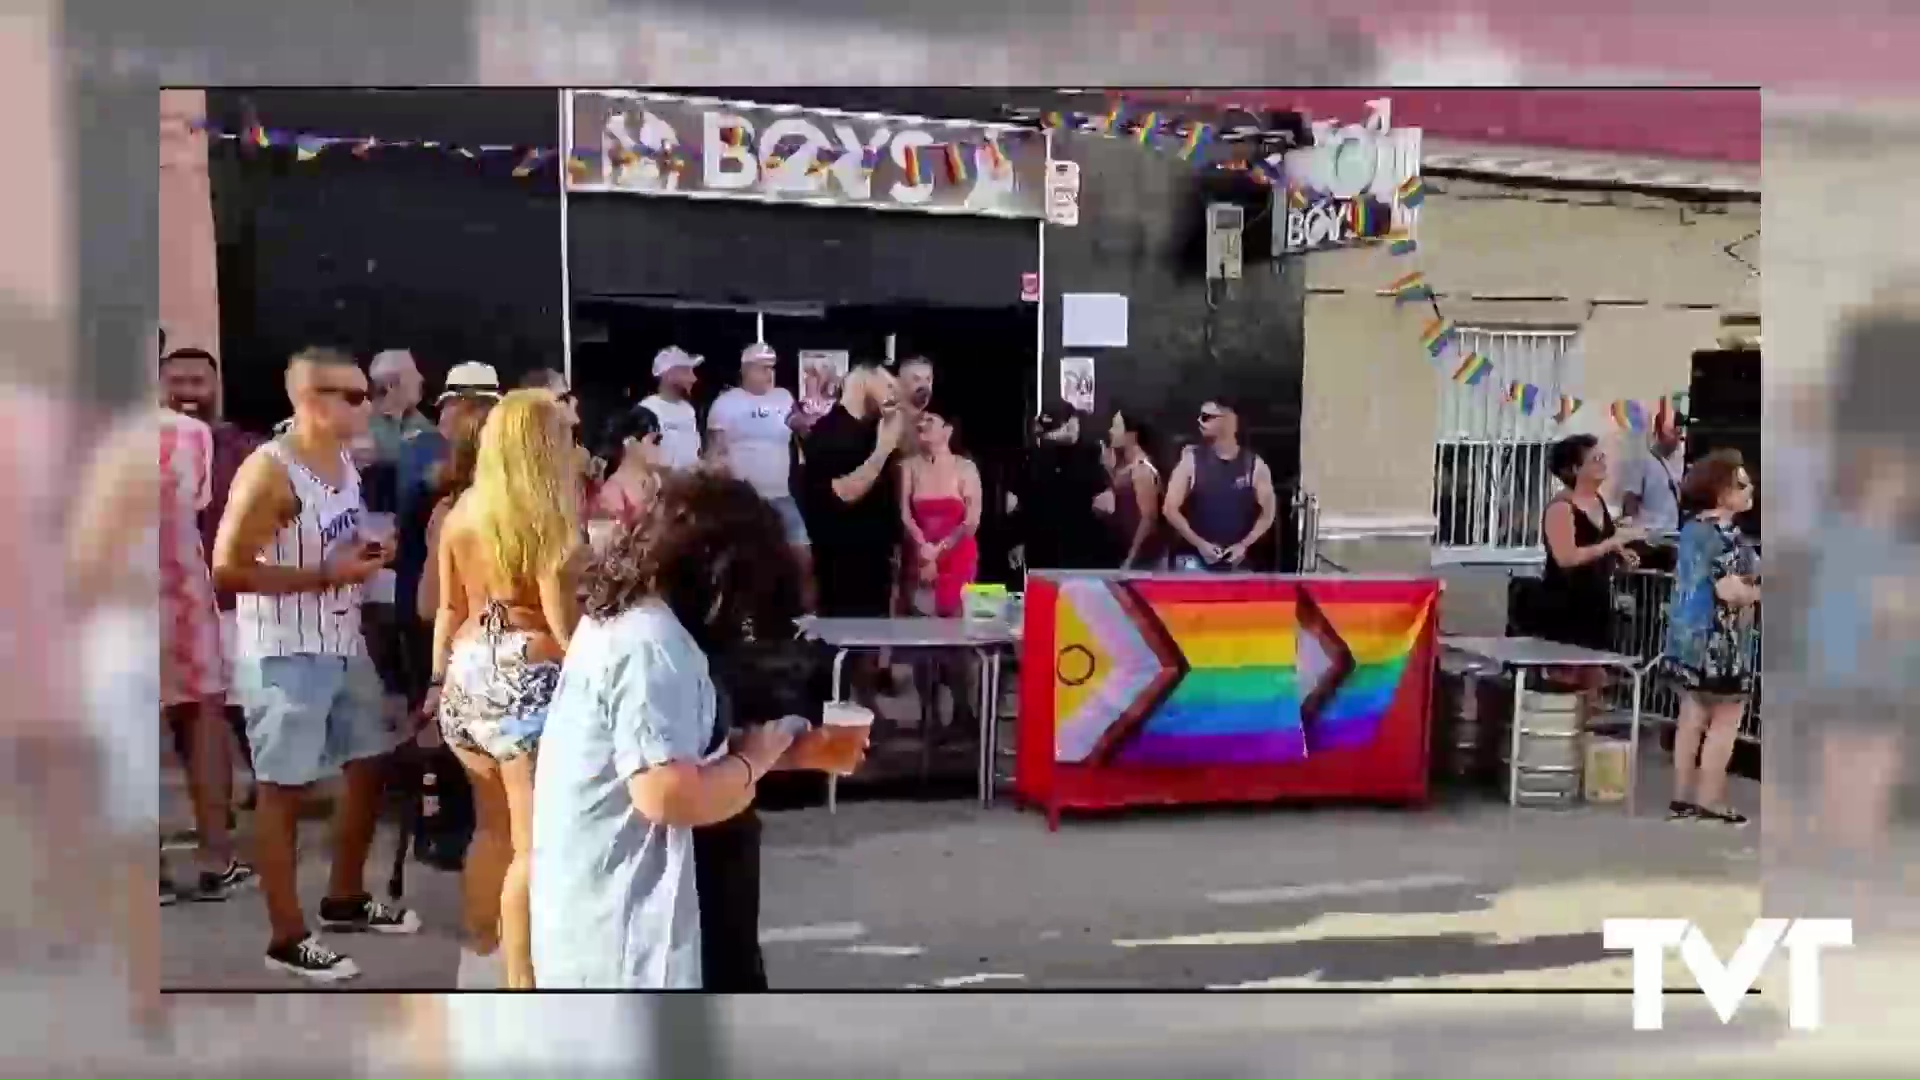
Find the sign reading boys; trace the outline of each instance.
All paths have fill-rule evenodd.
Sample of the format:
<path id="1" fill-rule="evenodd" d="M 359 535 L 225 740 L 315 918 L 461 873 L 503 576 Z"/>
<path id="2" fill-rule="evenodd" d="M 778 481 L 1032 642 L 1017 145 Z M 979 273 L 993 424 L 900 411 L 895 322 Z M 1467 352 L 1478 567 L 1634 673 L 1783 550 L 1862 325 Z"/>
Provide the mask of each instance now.
<path id="1" fill-rule="evenodd" d="M 1043 132 L 1013 125 L 939 120 L 694 98 L 620 90 L 569 90 L 568 191 L 614 192 L 899 209 L 1035 219 L 1043 216 L 1047 147 Z"/>

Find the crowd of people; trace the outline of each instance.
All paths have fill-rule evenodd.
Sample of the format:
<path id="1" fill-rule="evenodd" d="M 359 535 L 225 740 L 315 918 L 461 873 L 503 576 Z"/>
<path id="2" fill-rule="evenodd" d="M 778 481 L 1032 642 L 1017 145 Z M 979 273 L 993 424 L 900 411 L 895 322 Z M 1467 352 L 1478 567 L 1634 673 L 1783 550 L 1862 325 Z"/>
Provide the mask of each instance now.
<path id="1" fill-rule="evenodd" d="M 1677 464 L 1684 434 L 1675 415 L 1663 410 L 1649 434 L 1645 451 L 1630 456 L 1617 485 L 1624 519 L 1616 520 L 1604 494 L 1610 480 L 1609 459 L 1594 435 L 1572 435 L 1553 446 L 1547 465 L 1564 489 L 1549 501 L 1543 512 L 1544 564 L 1542 577 L 1519 621 L 1524 632 L 1544 639 L 1606 652 L 1615 651 L 1613 581 L 1616 573 L 1643 568 L 1671 570 L 1673 580 L 1660 656 L 1661 673 L 1678 692 L 1680 703 L 1674 742 L 1675 789 L 1669 807 L 1670 819 L 1743 827 L 1750 820 L 1728 802 L 1728 774 L 1739 730 L 1758 678 L 1757 620 L 1761 577 L 1758 548 L 1737 523 L 1754 505 L 1754 483 L 1739 452 L 1716 449 L 1682 470 Z M 1579 694 L 1583 719 L 1594 711 L 1604 672 L 1593 668 L 1554 671 L 1554 680 Z"/>
<path id="2" fill-rule="evenodd" d="M 813 416 L 775 381 L 775 352 L 759 342 L 742 350 L 739 380 L 703 412 L 693 404 L 702 357 L 667 347 L 652 360 L 656 391 L 636 404 L 600 410 L 575 398 L 562 372 L 535 369 L 509 390 L 488 364 L 454 364 L 427 417 L 425 379 L 408 351 L 382 351 L 368 365 L 332 348 L 303 349 L 286 366 L 289 418 L 261 440 L 222 419 L 218 362 L 203 349 L 162 352 L 160 594 L 163 598 L 163 718 L 189 779 L 199 861 L 184 879 L 162 867 L 161 903 L 221 901 L 257 878 L 269 917 L 268 968 L 320 982 L 352 978 L 359 966 L 319 935 L 417 933 L 419 914 L 371 894 L 365 868 L 396 750 L 428 758 L 437 827 L 419 831 L 419 858 L 463 874 L 461 987 L 765 987 L 758 947 L 758 784 L 775 769 L 850 774 L 865 757 L 866 731 L 824 727 L 804 675 L 770 688 L 738 672 L 794 641 L 799 616 L 959 615 L 965 587 L 978 579 L 986 489 L 925 359 L 854 365 L 831 408 Z M 1277 511 L 1268 466 L 1238 441 L 1235 410 L 1210 401 L 1164 486 L 1152 431 L 1130 411 L 1113 415 L 1105 441 L 1082 438 L 1080 414 L 1052 407 L 1005 498 L 1026 568 L 1248 568 Z M 332 867 L 313 921 L 297 889 L 298 824 L 322 781 L 334 782 Z M 240 858 L 229 787 L 236 747 L 250 772 L 251 860 Z"/>

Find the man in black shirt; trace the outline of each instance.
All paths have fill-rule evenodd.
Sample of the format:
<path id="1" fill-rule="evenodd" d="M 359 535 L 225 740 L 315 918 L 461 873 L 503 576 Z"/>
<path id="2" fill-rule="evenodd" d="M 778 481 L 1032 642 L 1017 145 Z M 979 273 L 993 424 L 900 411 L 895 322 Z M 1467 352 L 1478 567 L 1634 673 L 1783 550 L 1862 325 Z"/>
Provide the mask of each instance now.
<path id="1" fill-rule="evenodd" d="M 890 563 L 902 532 L 890 464 L 904 430 L 904 414 L 897 409 L 895 377 L 876 364 L 863 364 L 847 374 L 839 403 L 813 425 L 804 442 L 803 512 L 814 547 L 820 615 L 886 617 L 891 593 Z"/>
<path id="2" fill-rule="evenodd" d="M 1068 406 L 1058 403 L 1048 407 L 1036 421 L 1037 442 L 1028 455 L 1027 469 L 1017 481 L 1013 506 L 1027 570 L 1105 568 L 1114 564 L 1110 532 L 1095 510 L 1095 500 L 1110 486 L 1110 478 L 1101 461 L 1099 449 L 1080 440 L 1079 415 Z"/>

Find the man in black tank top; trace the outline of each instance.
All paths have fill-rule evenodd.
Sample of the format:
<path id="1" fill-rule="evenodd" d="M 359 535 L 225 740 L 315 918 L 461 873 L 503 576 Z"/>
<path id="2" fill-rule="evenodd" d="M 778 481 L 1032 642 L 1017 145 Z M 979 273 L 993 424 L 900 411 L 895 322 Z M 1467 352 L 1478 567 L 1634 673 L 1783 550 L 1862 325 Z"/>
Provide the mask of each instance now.
<path id="1" fill-rule="evenodd" d="M 1270 531 L 1277 516 L 1277 503 L 1269 467 L 1259 456 L 1238 442 L 1238 414 L 1230 405 L 1211 398 L 1199 412 L 1200 444 L 1186 448 L 1169 482 L 1163 516 L 1176 535 L 1175 568 L 1226 571 L 1267 569 L 1265 558 L 1249 556 Z"/>

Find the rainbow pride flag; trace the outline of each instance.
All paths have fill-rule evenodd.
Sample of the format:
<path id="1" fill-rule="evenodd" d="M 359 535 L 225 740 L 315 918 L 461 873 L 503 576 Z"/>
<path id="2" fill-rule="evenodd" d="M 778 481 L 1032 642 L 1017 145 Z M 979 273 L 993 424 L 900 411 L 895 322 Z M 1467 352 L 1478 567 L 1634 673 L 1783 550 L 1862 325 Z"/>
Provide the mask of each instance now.
<path id="1" fill-rule="evenodd" d="M 1422 344 L 1432 357 L 1437 358 L 1443 353 L 1453 339 L 1455 330 L 1453 323 L 1444 317 L 1436 317 L 1423 331 Z"/>
<path id="2" fill-rule="evenodd" d="M 296 139 L 296 158 L 300 161 L 310 161 L 318 157 L 321 151 L 326 145 L 326 140 L 311 136 L 301 136 Z"/>
<path id="3" fill-rule="evenodd" d="M 1476 352 L 1468 352 L 1450 376 L 1454 381 L 1463 385 L 1472 386 L 1477 385 L 1490 374 L 1491 368 L 1487 360 Z"/>
<path id="4" fill-rule="evenodd" d="M 1048 111 L 1042 115 L 1042 124 L 1044 128 L 1058 130 L 1066 127 L 1065 119 L 1062 113 L 1055 111 Z"/>
<path id="5" fill-rule="evenodd" d="M 1154 112 L 1147 112 L 1139 121 L 1133 135 L 1134 141 L 1141 145 L 1148 145 L 1158 133 L 1158 114 Z"/>
<path id="6" fill-rule="evenodd" d="M 1433 299 L 1433 294 L 1421 271 L 1413 271 L 1394 281 L 1389 288 L 1394 297 L 1396 305 L 1416 301 Z"/>
<path id="7" fill-rule="evenodd" d="M 566 170 L 570 179 L 576 182 L 582 182 L 589 178 L 589 167 L 586 161 L 576 156 L 570 156 L 566 163 Z"/>
<path id="8" fill-rule="evenodd" d="M 1507 400 L 1511 403 L 1519 405 L 1524 415 L 1531 415 L 1537 405 L 1539 392 L 1538 387 L 1531 384 L 1519 382 L 1511 382 L 1508 387 Z"/>
<path id="9" fill-rule="evenodd" d="M 1110 135 L 1116 135 L 1120 132 L 1125 113 L 1125 103 L 1116 102 L 1108 114 L 1098 122 L 1099 129 L 1104 133 Z"/>
<path id="10" fill-rule="evenodd" d="M 737 148 L 745 144 L 745 133 L 741 127 L 734 125 L 728 125 L 720 130 L 720 139 L 723 144 L 732 148 Z"/>
<path id="11" fill-rule="evenodd" d="M 1378 222 L 1377 215 L 1373 212 L 1371 202 L 1363 195 L 1355 198 L 1350 202 L 1347 212 L 1348 221 L 1352 235 L 1359 237 L 1365 237 L 1372 234 L 1374 225 Z"/>
<path id="12" fill-rule="evenodd" d="M 1288 202 L 1290 207 L 1294 209 L 1306 209 L 1310 204 L 1310 198 L 1305 190 L 1297 186 L 1288 188 Z"/>
<path id="13" fill-rule="evenodd" d="M 526 152 L 513 169 L 513 176 L 521 178 L 528 176 L 537 168 L 542 158 L 542 151 L 534 149 Z"/>
<path id="14" fill-rule="evenodd" d="M 917 148 L 913 146 L 906 146 L 903 152 L 903 171 L 911 186 L 920 186 L 926 182 L 922 169 L 921 157 Z"/>
<path id="15" fill-rule="evenodd" d="M 1616 424 L 1630 431 L 1642 431 L 1645 425 L 1645 417 L 1643 408 L 1637 401 L 1625 400 L 1616 400 L 1609 408 L 1609 413 Z"/>
<path id="16" fill-rule="evenodd" d="M 1191 160 L 1194 156 L 1211 138 L 1211 126 L 1203 123 L 1195 123 L 1187 132 L 1178 155 L 1183 160 Z"/>
<path id="17" fill-rule="evenodd" d="M 1559 423 L 1566 423 L 1582 406 L 1583 402 L 1578 398 L 1562 394 L 1559 399 L 1559 405 L 1554 418 Z"/>
<path id="18" fill-rule="evenodd" d="M 1410 236 L 1401 234 L 1392 238 L 1389 244 L 1390 255 L 1403 256 L 1414 253 L 1418 248 L 1418 243 Z"/>
<path id="19" fill-rule="evenodd" d="M 996 175 L 1005 170 L 1007 166 L 1007 160 L 1004 154 L 992 138 L 984 139 L 981 145 L 987 157 L 989 171 Z"/>
<path id="20" fill-rule="evenodd" d="M 1425 197 L 1425 189 L 1422 179 L 1417 175 L 1410 178 L 1399 187 L 1398 193 L 1401 204 L 1410 209 L 1418 208 L 1423 202 Z"/>
<path id="21" fill-rule="evenodd" d="M 258 125 L 253 125 L 248 133 L 249 141 L 259 148 L 267 148 L 271 146 L 272 140 L 265 128 Z"/>

